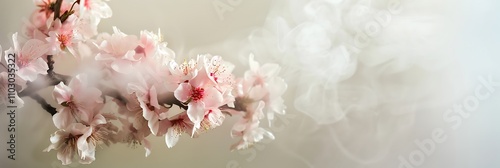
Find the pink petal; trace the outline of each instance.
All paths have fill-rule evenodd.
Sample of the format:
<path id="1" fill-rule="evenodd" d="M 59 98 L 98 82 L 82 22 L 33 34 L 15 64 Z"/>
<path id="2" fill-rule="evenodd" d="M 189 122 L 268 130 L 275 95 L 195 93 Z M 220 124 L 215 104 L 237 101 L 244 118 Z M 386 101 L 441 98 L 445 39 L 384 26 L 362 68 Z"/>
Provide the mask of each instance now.
<path id="1" fill-rule="evenodd" d="M 160 109 L 160 104 L 159 106 L 157 95 L 157 91 L 155 87 L 153 85 L 149 91 L 150 98 L 149 101 L 151 105 L 157 109 Z"/>
<path id="2" fill-rule="evenodd" d="M 211 113 L 208 114 L 208 119 L 212 125 L 216 126 L 220 126 L 223 122 L 225 118 L 224 114 L 222 114 L 222 112 L 218 109 L 213 109 Z"/>
<path id="3" fill-rule="evenodd" d="M 195 87 L 202 87 L 206 84 L 211 83 L 211 79 L 210 79 L 207 71 L 205 67 L 202 67 L 200 70 L 192 80 L 190 80 L 190 83 Z"/>
<path id="4" fill-rule="evenodd" d="M 130 61 L 127 60 L 117 59 L 111 63 L 111 68 L 117 72 L 123 73 L 127 73 L 132 70 L 133 70 L 133 65 L 134 63 Z"/>
<path id="5" fill-rule="evenodd" d="M 215 108 L 222 106 L 223 98 L 222 94 L 215 88 L 214 87 L 205 88 L 205 89 L 203 101 L 205 105 L 205 107 L 210 109 Z"/>
<path id="6" fill-rule="evenodd" d="M 160 125 L 158 120 L 158 116 L 154 115 L 153 116 L 150 121 L 149 119 L 148 122 L 148 127 L 149 127 L 151 132 L 153 135 L 157 135 L 158 133 L 158 132 Z"/>
<path id="7" fill-rule="evenodd" d="M 70 124 L 76 122 L 72 114 L 71 116 L 71 112 L 69 108 L 65 107 L 63 107 L 52 117 L 54 124 L 58 129 L 66 129 Z"/>
<path id="8" fill-rule="evenodd" d="M 31 39 L 27 41 L 22 48 L 21 53 L 20 55 L 23 57 L 28 57 L 32 59 L 35 59 L 40 57 L 48 52 L 49 48 L 48 44 L 40 40 L 36 39 Z"/>
<path id="9" fill-rule="evenodd" d="M 86 87 L 87 77 L 85 74 L 79 74 L 75 76 L 74 79 L 72 79 L 68 85 L 73 91 L 73 94 L 83 93 L 87 90 L 82 90 Z"/>
<path id="10" fill-rule="evenodd" d="M 37 58 L 37 59 L 31 62 L 30 67 L 32 67 L 35 71 L 36 72 L 39 74 L 45 74 L 43 75 L 47 74 L 48 66 L 46 62 L 41 58 Z"/>
<path id="11" fill-rule="evenodd" d="M 145 119 L 149 121 L 149 120 L 153 120 L 153 117 L 159 118 L 156 115 L 155 111 L 153 110 L 149 110 L 149 106 L 148 108 L 147 103 L 142 100 L 139 100 L 140 106 L 142 110 L 142 114 L 144 118 Z"/>
<path id="12" fill-rule="evenodd" d="M 95 115 L 93 120 L 91 124 L 93 126 L 101 125 L 102 124 L 106 124 L 107 122 L 105 118 L 102 114 L 98 114 L 96 115 Z"/>
<path id="13" fill-rule="evenodd" d="M 192 86 L 190 84 L 186 83 L 181 83 L 178 87 L 174 92 L 174 96 L 180 101 L 182 102 L 186 102 L 190 99 L 192 90 Z"/>
<path id="14" fill-rule="evenodd" d="M 89 146 L 89 141 L 88 143 L 87 139 L 91 134 L 93 130 L 92 126 L 87 128 L 89 129 L 85 130 L 84 134 L 79 137 L 77 141 L 77 146 L 78 150 L 82 151 L 86 151 L 91 149 L 91 146 Z"/>
<path id="15" fill-rule="evenodd" d="M 172 124 L 168 119 L 164 119 L 164 120 L 159 121 L 159 128 L 157 134 L 157 136 L 161 136 L 166 134 L 167 130 L 172 126 Z"/>
<path id="16" fill-rule="evenodd" d="M 19 69 L 19 70 L 17 74 L 19 77 L 23 79 L 28 81 L 32 81 L 36 80 L 37 77 L 39 73 L 34 69 L 31 67 L 26 67 Z"/>
<path id="17" fill-rule="evenodd" d="M 252 87 L 249 92 L 248 95 L 251 99 L 256 100 L 261 100 L 265 97 L 264 96 L 268 94 L 268 90 L 262 87 L 262 85 L 258 85 L 253 87 Z"/>
<path id="18" fill-rule="evenodd" d="M 83 123 L 72 123 L 67 130 L 71 131 L 70 132 L 70 134 L 75 135 L 81 135 L 87 133 L 89 131 L 90 127 L 86 127 L 88 126 L 81 124 Z"/>
<path id="19" fill-rule="evenodd" d="M 56 100 L 58 104 L 62 104 L 64 102 L 70 101 L 72 93 L 72 90 L 62 82 L 59 83 L 59 84 L 54 87 L 53 96 Z"/>

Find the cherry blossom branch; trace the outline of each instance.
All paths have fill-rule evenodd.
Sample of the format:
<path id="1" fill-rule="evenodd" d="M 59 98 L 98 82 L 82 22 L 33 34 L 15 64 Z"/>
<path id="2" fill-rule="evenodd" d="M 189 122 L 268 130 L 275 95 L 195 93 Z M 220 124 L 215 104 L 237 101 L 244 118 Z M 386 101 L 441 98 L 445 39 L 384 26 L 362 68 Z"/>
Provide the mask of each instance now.
<path id="1" fill-rule="evenodd" d="M 35 81 L 27 83 L 27 88 L 20 92 L 19 95 L 20 97 L 29 96 L 48 86 L 52 86 L 56 85 L 61 82 L 61 80 L 52 80 L 54 79 L 47 76 L 39 75 Z M 62 82 L 66 83 L 66 81 L 62 81 Z"/>
<path id="2" fill-rule="evenodd" d="M 59 74 L 55 72 L 54 71 L 54 63 L 55 63 L 53 59 L 53 55 L 47 55 L 47 61 L 48 67 L 47 74 L 53 82 L 55 82 L 57 83 L 52 85 L 55 85 L 61 82 L 62 82 L 66 84 L 71 77 L 71 76 Z"/>
<path id="3" fill-rule="evenodd" d="M 125 98 L 116 90 L 104 85 L 100 84 L 99 83 L 98 87 L 102 92 L 103 95 L 106 95 L 114 98 L 121 102 L 121 103 L 126 104 L 127 102 L 126 98 Z"/>
<path id="4" fill-rule="evenodd" d="M 181 108 L 185 110 L 189 109 L 188 108 L 188 106 L 181 102 L 176 98 L 175 97 L 173 93 L 171 93 L 169 94 L 163 95 L 159 97 L 158 101 L 160 105 L 164 105 L 165 104 L 170 105 L 171 108 L 173 106 L 171 105 L 176 105 Z"/>
<path id="5" fill-rule="evenodd" d="M 57 0 L 54 5 L 52 10 L 54 11 L 54 20 L 55 20 L 60 17 L 60 9 L 62 5 L 63 0 Z"/>
<path id="6" fill-rule="evenodd" d="M 32 94 L 28 96 L 30 97 L 40 104 L 42 108 L 52 115 L 52 116 L 57 113 L 57 112 L 56 108 L 55 108 L 46 102 L 46 100 L 38 94 L 36 93 Z"/>

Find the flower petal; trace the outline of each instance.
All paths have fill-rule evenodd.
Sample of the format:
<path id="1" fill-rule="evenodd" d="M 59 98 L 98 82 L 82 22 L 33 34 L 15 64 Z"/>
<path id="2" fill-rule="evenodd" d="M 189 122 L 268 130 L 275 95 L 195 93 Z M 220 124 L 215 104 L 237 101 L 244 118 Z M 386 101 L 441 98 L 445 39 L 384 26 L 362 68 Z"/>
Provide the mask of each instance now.
<path id="1" fill-rule="evenodd" d="M 174 96 L 180 101 L 182 102 L 186 102 L 190 99 L 192 90 L 192 86 L 190 84 L 186 83 L 181 83 L 178 87 L 174 92 Z"/>
<path id="2" fill-rule="evenodd" d="M 188 104 L 187 114 L 189 118 L 194 125 L 193 130 L 192 137 L 194 134 L 195 130 L 199 129 L 201 121 L 204 119 L 205 111 L 205 104 L 202 102 L 192 102 Z"/>
<path id="3" fill-rule="evenodd" d="M 63 107 L 52 117 L 54 124 L 58 129 L 66 129 L 69 125 L 75 121 L 73 115 L 71 115 L 71 113 L 70 108 L 64 107 Z"/>
<path id="4" fill-rule="evenodd" d="M 203 102 L 205 103 L 206 108 L 217 108 L 221 106 L 223 101 L 223 98 L 222 93 L 220 93 L 217 89 L 213 87 L 208 87 L 210 88 L 206 88 L 204 92 L 205 96 L 204 94 Z"/>
<path id="5" fill-rule="evenodd" d="M 170 127 L 167 131 L 167 132 L 165 136 L 165 141 L 168 148 L 173 148 L 171 147 L 175 146 L 179 139 L 179 135 L 180 133 L 176 131 L 175 127 L 177 126 L 172 126 L 174 127 Z"/>

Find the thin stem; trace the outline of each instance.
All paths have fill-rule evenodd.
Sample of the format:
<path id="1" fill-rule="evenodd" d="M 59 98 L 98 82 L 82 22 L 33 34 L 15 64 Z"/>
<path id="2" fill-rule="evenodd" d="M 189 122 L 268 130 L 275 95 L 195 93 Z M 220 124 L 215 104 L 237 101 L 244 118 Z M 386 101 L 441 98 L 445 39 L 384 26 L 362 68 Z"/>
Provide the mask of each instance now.
<path id="1" fill-rule="evenodd" d="M 47 76 L 39 75 L 36 80 L 32 82 L 28 82 L 27 85 L 26 89 L 25 89 L 19 93 L 20 98 L 21 97 L 28 96 L 37 92 L 42 89 L 47 87 L 48 86 L 54 86 L 62 82 L 67 84 L 70 77 L 68 76 L 55 73 L 54 74 L 53 72 L 52 77 Z"/>
<path id="2" fill-rule="evenodd" d="M 63 0 L 57 0 L 54 5 L 54 20 L 58 19 L 60 16 L 60 11 L 62 4 Z"/>
<path id="3" fill-rule="evenodd" d="M 55 108 L 46 102 L 45 99 L 38 94 L 35 93 L 33 94 L 28 95 L 42 106 L 41 107 L 45 110 L 50 114 L 53 116 L 53 115 L 57 113 L 57 112 L 56 108 Z"/>
<path id="4" fill-rule="evenodd" d="M 79 1 L 75 1 L 75 3 L 74 1 L 69 11 L 72 11 L 75 4 L 78 3 L 79 3 Z"/>
<path id="5" fill-rule="evenodd" d="M 162 105 L 166 104 L 172 106 L 172 105 L 176 105 L 181 108 L 185 110 L 189 109 L 188 108 L 188 106 L 176 99 L 173 93 L 168 93 L 170 94 L 161 95 L 158 99 L 159 104 Z"/>
<path id="6" fill-rule="evenodd" d="M 121 103 L 126 104 L 127 102 L 127 100 L 116 90 L 104 85 L 100 84 L 98 86 L 100 90 L 102 90 L 103 95 L 106 95 L 114 98 L 121 102 Z"/>

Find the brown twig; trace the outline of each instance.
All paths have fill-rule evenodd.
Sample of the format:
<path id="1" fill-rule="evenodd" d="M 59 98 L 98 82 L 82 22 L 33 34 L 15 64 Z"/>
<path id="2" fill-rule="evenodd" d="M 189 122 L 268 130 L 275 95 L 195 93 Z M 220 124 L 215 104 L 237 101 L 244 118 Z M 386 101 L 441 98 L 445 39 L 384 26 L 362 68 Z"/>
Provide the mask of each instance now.
<path id="1" fill-rule="evenodd" d="M 58 19 L 60 16 L 60 11 L 62 4 L 63 0 L 57 0 L 54 5 L 54 10 L 53 8 L 54 12 L 54 20 Z"/>
<path id="2" fill-rule="evenodd" d="M 157 99 L 159 99 L 158 101 L 160 105 L 170 105 L 171 108 L 174 105 L 176 105 L 181 108 L 185 110 L 189 109 L 188 108 L 188 106 L 181 102 L 177 99 L 175 97 L 173 93 L 169 93 L 169 94 L 162 95 Z"/>
<path id="3" fill-rule="evenodd" d="M 125 104 L 127 103 L 127 99 L 121 95 L 118 91 L 107 86 L 100 84 L 99 83 L 98 88 L 102 91 L 103 95 L 106 95 L 112 97 L 116 99 L 122 103 Z"/>
<path id="4" fill-rule="evenodd" d="M 57 113 L 57 112 L 56 108 L 55 108 L 46 102 L 46 100 L 38 94 L 35 93 L 33 94 L 28 95 L 42 106 L 41 107 L 53 116 L 53 115 Z"/>

